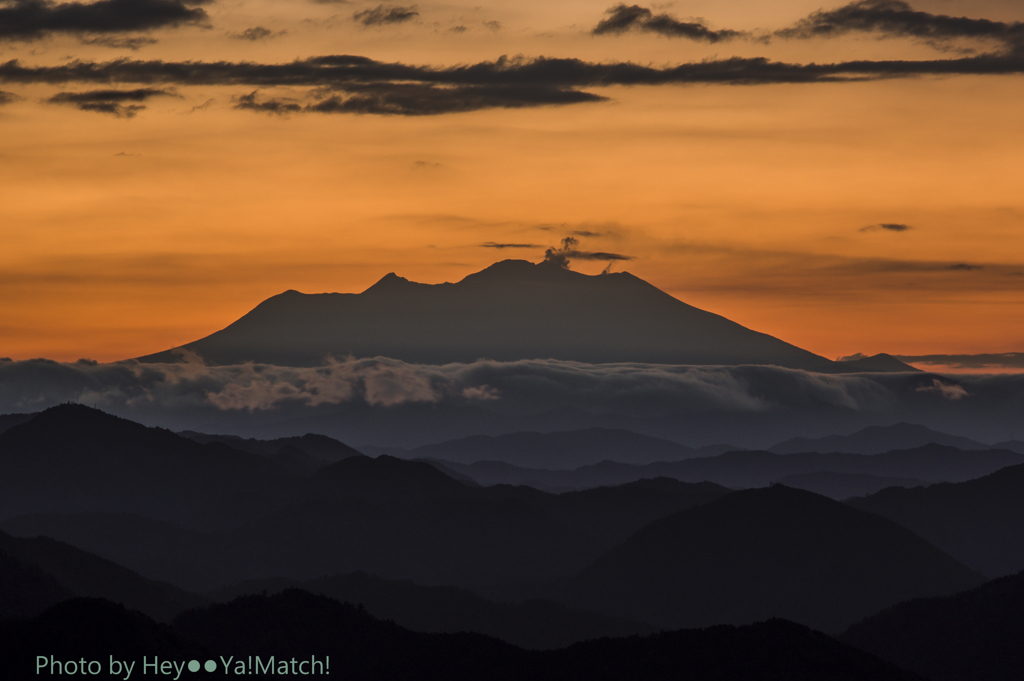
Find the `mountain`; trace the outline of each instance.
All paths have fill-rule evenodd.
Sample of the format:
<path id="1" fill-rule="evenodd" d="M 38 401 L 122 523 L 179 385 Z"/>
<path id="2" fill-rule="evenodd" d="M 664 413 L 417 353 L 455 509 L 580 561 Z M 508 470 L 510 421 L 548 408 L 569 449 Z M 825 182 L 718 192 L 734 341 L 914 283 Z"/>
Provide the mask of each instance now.
<path id="1" fill-rule="evenodd" d="M 783 485 L 812 492 L 837 500 L 844 500 L 854 497 L 863 497 L 889 487 L 909 487 L 926 486 L 927 482 L 915 478 L 885 477 L 867 474 L 845 473 L 837 473 L 829 471 L 803 473 L 785 476 L 777 481 Z"/>
<path id="2" fill-rule="evenodd" d="M 304 294 L 292 290 L 272 297 L 224 329 L 179 348 L 139 358 L 142 362 L 178 362 L 187 350 L 214 364 L 236 364 L 249 361 L 290 366 L 317 366 L 329 358 L 384 356 L 418 364 L 470 363 L 482 358 L 500 361 L 528 359 L 558 359 L 592 363 L 636 362 L 662 364 L 760 364 L 829 372 L 844 371 L 841 365 L 762 333 L 755 332 L 725 318 L 684 303 L 629 273 L 616 273 L 588 276 L 548 262 L 536 264 L 520 260 L 505 260 L 456 282 L 432 285 L 412 282 L 390 273 L 361 294 Z"/>
<path id="3" fill-rule="evenodd" d="M 0 622 L 12 619 L 21 619 L 35 616 L 55 604 L 74 597 L 73 593 L 61 585 L 58 581 L 35 565 L 29 565 L 0 551 Z"/>
<path id="4" fill-rule="evenodd" d="M 270 458 L 289 448 L 293 448 L 312 458 L 327 462 L 333 462 L 355 456 L 361 456 L 361 452 L 333 438 L 323 435 L 310 433 L 300 436 L 285 437 L 265 440 L 228 435 L 206 434 L 193 431 L 181 431 L 178 435 L 202 444 L 213 442 L 219 442 L 235 449 Z"/>
<path id="5" fill-rule="evenodd" d="M 643 621 L 670 628 L 749 623 L 780 616 L 828 632 L 838 632 L 882 608 L 913 597 L 949 594 L 981 584 L 981 576 L 895 523 L 808 492 L 779 486 L 738 492 L 655 521 L 601 557 L 564 585 L 561 597 L 566 603 L 582 609 Z"/>
<path id="6" fill-rule="evenodd" d="M 281 485 L 279 468 L 259 457 L 216 443 L 202 445 L 159 428 L 151 428 L 80 405 L 66 404 L 51 408 L 0 435 L 0 518 L 28 513 L 99 511 L 138 513 L 156 518 L 186 521 L 200 515 L 209 522 L 209 506 L 230 498 L 228 514 L 265 503 L 259 493 L 264 489 Z"/>
<path id="7" fill-rule="evenodd" d="M 0 563 L 28 589 L 36 591 L 35 607 L 27 601 L 24 609 L 30 614 L 36 614 L 47 606 L 73 596 L 104 598 L 144 612 L 159 620 L 168 621 L 179 612 L 205 603 L 206 599 L 183 591 L 169 584 L 153 581 L 113 562 L 61 542 L 45 537 L 17 538 L 0 531 Z M 4 588 L 11 588 L 6 580 Z M 29 595 L 23 591 L 20 597 Z"/>
<path id="8" fill-rule="evenodd" d="M 965 450 L 997 449 L 1001 447 L 987 445 L 964 437 L 950 435 L 933 430 L 921 425 L 906 423 L 898 423 L 890 426 L 871 426 L 858 431 L 850 435 L 833 435 L 821 438 L 793 438 L 769 447 L 768 451 L 780 454 L 789 454 L 809 452 L 828 453 L 878 454 L 895 450 L 913 449 L 930 444 L 938 444 Z"/>
<path id="9" fill-rule="evenodd" d="M 96 598 L 75 598 L 60 603 L 27 621 L 0 622 L 0 665 L 5 680 L 24 681 L 80 675 L 111 679 L 146 678 L 142 668 L 144 655 L 151 663 L 155 657 L 182 665 L 190 659 L 204 660 L 213 656 L 200 645 L 177 635 L 170 625 L 157 623 L 144 614 L 108 600 Z M 60 663 L 60 667 L 49 667 L 50 659 Z M 130 673 L 121 666 L 124 662 L 132 665 Z M 36 667 L 40 657 L 45 660 L 45 667 Z M 85 661 L 86 670 L 79 669 L 79 661 Z M 75 663 L 73 668 L 64 666 L 69 661 Z M 173 674 L 162 678 L 175 678 Z M 155 674 L 151 667 L 148 674 Z"/>
<path id="10" fill-rule="evenodd" d="M 972 568 L 990 577 L 1001 577 L 1024 569 L 1024 488 L 1024 464 L 1004 468 L 984 477 L 955 484 L 946 483 L 911 489 L 889 488 L 862 499 L 849 500 L 852 506 L 889 518 L 908 528 Z"/>
<path id="11" fill-rule="evenodd" d="M 481 588 L 529 579 L 548 579 L 574 572 L 651 521 L 685 508 L 721 497 L 729 491 L 712 484 L 691 484 L 670 480 L 643 481 L 620 487 L 557 495 L 522 487 L 473 488 L 447 477 L 428 464 L 383 458 L 352 457 L 317 473 L 283 503 L 268 503 L 268 511 L 228 530 L 202 531 L 128 514 L 93 513 L 24 515 L 3 521 L 2 528 L 20 536 L 50 535 L 113 560 L 150 577 L 167 580 L 188 589 L 205 591 L 245 580 L 279 576 L 300 579 L 361 570 L 393 579 L 411 579 L 423 584 L 447 584 Z"/>
<path id="12" fill-rule="evenodd" d="M 860 354 L 836 360 L 847 366 L 853 371 L 862 372 L 920 372 L 921 370 L 903 362 L 891 355 L 884 353 L 880 353 L 872 356 L 867 356 Z"/>
<path id="13" fill-rule="evenodd" d="M 704 455 L 705 453 L 668 440 L 639 434 L 623 429 L 593 428 L 545 433 L 523 432 L 494 436 L 478 435 L 419 447 L 404 453 L 404 457 L 442 460 L 446 462 L 471 463 L 478 461 L 498 461 L 522 467 L 544 469 L 570 469 L 607 460 L 636 464 L 644 464 L 659 461 L 674 461 Z"/>
<path id="14" fill-rule="evenodd" d="M 810 489 L 826 491 L 836 482 L 835 492 L 846 495 L 843 487 L 875 491 L 889 485 L 915 485 L 942 482 L 959 482 L 981 477 L 1005 467 L 1024 463 L 1024 454 L 1003 450 L 963 451 L 952 447 L 931 444 L 908 450 L 898 450 L 874 455 L 831 453 L 776 454 L 764 451 L 734 451 L 711 457 L 700 457 L 671 462 L 658 462 L 641 466 L 608 461 L 582 467 L 569 471 L 520 468 L 499 462 L 477 462 L 472 464 L 442 463 L 447 467 L 482 484 L 525 484 L 554 491 L 561 491 L 608 485 L 619 485 L 645 478 L 665 477 L 690 482 L 708 481 L 734 489 L 761 487 L 797 476 L 814 475 L 821 479 Z M 807 487 L 814 478 L 796 478 L 798 487 Z"/>
<path id="15" fill-rule="evenodd" d="M 218 601 L 228 601 L 243 595 L 280 592 L 290 588 L 300 588 L 306 591 L 364 607 L 369 614 L 378 619 L 393 621 L 400 626 L 415 631 L 437 633 L 473 632 L 491 636 L 528 649 L 551 649 L 594 638 L 653 633 L 657 629 L 653 626 L 576 610 L 550 601 L 532 600 L 520 603 L 496 603 L 466 590 L 448 586 L 423 586 L 407 580 L 388 580 L 361 572 L 312 579 L 304 582 L 284 579 L 261 580 L 244 583 L 209 594 Z"/>
<path id="16" fill-rule="evenodd" d="M 917 599 L 893 606 L 853 626 L 838 638 L 844 642 L 872 653 L 933 681 L 1014 681 L 1024 677 L 1024 657 L 1020 644 L 1024 637 L 1024 573 L 1017 573 L 952 596 Z"/>
<path id="17" fill-rule="evenodd" d="M 272 650 L 276 659 L 330 659 L 330 673 L 342 667 L 345 679 L 467 680 L 498 678 L 508 681 L 600 681 L 631 678 L 657 681 L 682 678 L 709 679 L 754 679 L 761 681 L 805 681 L 831 679 L 886 681 L 916 678 L 892 665 L 794 623 L 775 620 L 746 627 L 715 627 L 707 630 L 666 632 L 643 637 L 604 638 L 550 651 L 527 651 L 489 637 L 466 633 L 447 634 L 411 632 L 391 622 L 384 622 L 355 607 L 294 589 L 270 596 L 249 596 L 181 615 L 175 622 L 175 632 L 227 657 L 247 660 L 250 655 L 261 655 L 264 663 Z"/>
<path id="18" fill-rule="evenodd" d="M 10 414 L 0 414 L 0 433 L 4 432 L 12 427 L 29 421 L 36 416 L 36 413 L 14 413 Z"/>

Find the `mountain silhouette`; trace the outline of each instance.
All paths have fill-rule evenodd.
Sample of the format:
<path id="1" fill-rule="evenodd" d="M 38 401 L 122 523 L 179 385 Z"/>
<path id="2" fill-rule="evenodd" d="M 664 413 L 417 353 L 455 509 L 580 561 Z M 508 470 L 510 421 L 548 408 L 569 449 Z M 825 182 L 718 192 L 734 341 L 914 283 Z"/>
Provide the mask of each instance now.
<path id="1" fill-rule="evenodd" d="M 960 482 L 984 476 L 1003 468 L 1024 462 L 1024 454 L 1003 450 L 966 451 L 941 445 L 930 444 L 913 449 L 891 451 L 874 455 L 812 452 L 793 454 L 777 454 L 765 451 L 732 451 L 715 456 L 637 465 L 606 461 L 569 470 L 525 469 L 501 462 L 479 462 L 468 464 L 442 462 L 444 466 L 483 484 L 525 484 L 548 490 L 559 491 L 623 484 L 645 478 L 665 477 L 689 482 L 708 481 L 734 489 L 761 487 L 796 476 L 832 474 L 813 484 L 814 478 L 796 478 L 798 487 L 826 490 L 831 486 L 825 479 L 830 477 L 838 493 L 845 486 L 854 492 L 859 488 L 875 491 L 890 485 L 916 485 L 943 482 Z"/>
<path id="2" fill-rule="evenodd" d="M 633 678 L 655 681 L 684 678 L 715 679 L 757 679 L 761 681 L 804 681 L 834 679 L 885 681 L 916 678 L 901 669 L 804 627 L 778 619 L 746 627 L 716 627 L 706 630 L 666 632 L 643 637 L 603 638 L 549 651 L 528 651 L 483 635 L 466 633 L 447 634 L 410 632 L 394 623 L 378 620 L 359 608 L 299 590 L 289 590 L 272 596 L 247 596 L 180 615 L 174 623 L 175 632 L 222 654 L 243 658 L 253 655 L 303 659 L 331 655 L 331 674 L 338 664 L 347 679 L 442 679 L 456 681 L 496 678 L 508 681 L 600 681 Z"/>
<path id="3" fill-rule="evenodd" d="M 570 469 L 607 460 L 638 464 L 685 459 L 708 454 L 703 451 L 690 448 L 668 440 L 639 434 L 624 429 L 593 428 L 545 433 L 531 432 L 519 432 L 496 436 L 478 435 L 419 447 L 403 453 L 403 458 L 424 458 L 460 463 L 472 463 L 478 461 L 499 461 L 522 467 L 544 469 Z"/>
<path id="4" fill-rule="evenodd" d="M 168 621 L 179 612 L 206 603 L 206 598 L 185 592 L 169 584 L 153 581 L 115 563 L 64 543 L 45 537 L 17 538 L 0 531 L 0 562 L 29 589 L 36 591 L 35 605 L 26 601 L 24 614 L 38 614 L 44 607 L 74 596 L 104 598 L 143 612 L 161 621 Z M 10 583 L 5 583 L 4 589 L 12 588 Z"/>
<path id="5" fill-rule="evenodd" d="M 18 681 L 45 678 L 62 678 L 70 669 L 51 672 L 49 667 L 37 672 L 37 656 L 51 657 L 60 662 L 74 661 L 99 662 L 99 669 L 93 668 L 93 674 L 106 679 L 145 678 L 142 668 L 144 654 L 151 663 L 154 657 L 181 663 L 193 659 L 204 660 L 211 656 L 200 644 L 183 639 L 167 624 L 158 623 L 143 613 L 105 599 L 78 597 L 56 604 L 30 620 L 0 622 L 0 665 L 5 680 Z M 133 662 L 132 674 L 128 678 L 122 669 L 120 674 L 108 674 L 111 660 Z M 90 676 L 89 671 L 79 671 L 77 663 L 74 675 Z"/>
<path id="6" fill-rule="evenodd" d="M 871 356 L 856 355 L 851 358 L 837 360 L 847 366 L 853 371 L 862 372 L 919 372 L 922 371 L 886 353 L 881 353 Z"/>
<path id="7" fill-rule="evenodd" d="M 243 595 L 278 592 L 295 588 L 361 606 L 375 618 L 393 621 L 400 626 L 415 631 L 435 633 L 475 632 L 491 636 L 528 649 L 551 649 L 594 638 L 653 633 L 657 628 L 637 622 L 575 610 L 554 602 L 536 599 L 518 603 L 497 603 L 466 590 L 448 586 L 423 586 L 407 580 L 388 580 L 362 572 L 313 579 L 302 582 L 280 578 L 247 582 L 211 593 L 211 597 L 220 601 L 228 601 Z"/>
<path id="8" fill-rule="evenodd" d="M 249 499 L 235 498 L 229 506 L 237 510 L 244 504 L 263 504 L 257 497 L 261 489 L 279 484 L 279 468 L 261 458 L 217 443 L 202 445 L 163 429 L 146 427 L 79 404 L 67 404 L 49 408 L 32 419 L 0 434 L 0 518 L 38 512 L 108 511 L 138 513 L 159 519 L 189 520 L 201 513 L 207 521 L 206 507 L 218 500 L 241 494 Z"/>
<path id="9" fill-rule="evenodd" d="M 833 435 L 821 438 L 792 438 L 768 448 L 772 453 L 789 454 L 810 452 L 827 453 L 877 454 L 896 450 L 912 449 L 930 444 L 937 444 L 968 450 L 995 449 L 1000 447 L 987 445 L 970 439 L 939 432 L 921 425 L 906 423 L 899 423 L 889 426 L 870 426 L 849 435 Z"/>
<path id="10" fill-rule="evenodd" d="M 1024 651 L 1020 648 L 1024 635 L 1024 572 L 986 583 L 974 589 L 950 596 L 917 599 L 893 606 L 853 626 L 838 638 L 844 642 L 872 653 L 933 681 L 1015 681 L 1024 677 Z"/>
<path id="11" fill-rule="evenodd" d="M 1024 569 L 1024 488 L 1024 464 L 1004 468 L 984 477 L 954 484 L 946 483 L 911 489 L 889 488 L 862 499 L 852 499 L 849 503 L 858 508 L 890 518 L 918 534 L 967 565 L 990 577 L 1001 577 Z"/>
<path id="12" fill-rule="evenodd" d="M 390 273 L 361 294 L 304 294 L 291 290 L 268 299 L 224 329 L 177 349 L 138 358 L 144 362 L 179 362 L 187 350 L 214 364 L 236 364 L 249 361 L 290 366 L 317 366 L 329 358 L 383 356 L 421 364 L 469 363 L 481 358 L 502 361 L 529 359 L 557 359 L 593 363 L 636 362 L 666 364 L 763 364 L 818 371 L 845 371 L 842 365 L 684 303 L 629 273 L 615 273 L 591 276 L 571 271 L 549 262 L 535 264 L 520 260 L 505 260 L 456 282 L 432 285 L 412 282 Z"/>
<path id="13" fill-rule="evenodd" d="M 780 616 L 828 632 L 837 632 L 882 608 L 912 597 L 950 594 L 982 583 L 981 576 L 895 523 L 809 492 L 779 486 L 739 492 L 655 521 L 601 557 L 564 585 L 563 598 L 573 606 L 673 628 L 748 623 Z"/>

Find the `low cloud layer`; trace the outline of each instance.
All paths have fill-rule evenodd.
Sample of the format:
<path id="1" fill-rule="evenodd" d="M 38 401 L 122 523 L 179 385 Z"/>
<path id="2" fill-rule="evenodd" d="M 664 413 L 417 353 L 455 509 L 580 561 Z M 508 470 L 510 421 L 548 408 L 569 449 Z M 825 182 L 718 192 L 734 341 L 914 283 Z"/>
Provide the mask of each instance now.
<path id="1" fill-rule="evenodd" d="M 628 363 L 600 365 L 550 360 L 503 362 L 481 360 L 468 364 L 418 365 L 385 358 L 351 359 L 305 368 L 264 365 L 206 366 L 194 357 L 183 365 L 0 360 L 0 413 L 35 412 L 61 402 L 76 401 L 146 423 L 177 429 L 271 435 L 321 432 L 354 442 L 419 444 L 472 434 L 591 427 L 622 427 L 692 443 L 728 442 L 742 446 L 764 446 L 793 435 L 852 431 L 872 423 L 916 422 L 994 442 L 1013 433 L 1024 405 L 1024 376 L 967 376 L 954 379 L 926 373 L 827 375 L 767 366 L 671 366 Z"/>
<path id="2" fill-rule="evenodd" d="M 913 228 L 909 225 L 897 223 L 881 223 L 879 224 L 869 225 L 862 228 L 858 231 L 865 232 L 881 231 L 896 232 L 905 232 Z"/>
<path id="3" fill-rule="evenodd" d="M 1001 371 L 1009 369 L 1019 369 L 1024 370 L 1024 353 L 991 353 L 969 355 L 963 354 L 901 355 L 896 357 L 904 362 L 925 367 L 933 366 L 967 370 L 982 370 Z"/>
<path id="4" fill-rule="evenodd" d="M 44 0 L 0 0 L 0 40 L 33 40 L 56 34 L 85 35 L 142 31 L 188 24 L 205 25 L 208 20 L 207 12 L 193 5 L 204 4 L 203 0 L 189 2 L 181 0 L 100 0 L 89 3 L 57 3 Z"/>

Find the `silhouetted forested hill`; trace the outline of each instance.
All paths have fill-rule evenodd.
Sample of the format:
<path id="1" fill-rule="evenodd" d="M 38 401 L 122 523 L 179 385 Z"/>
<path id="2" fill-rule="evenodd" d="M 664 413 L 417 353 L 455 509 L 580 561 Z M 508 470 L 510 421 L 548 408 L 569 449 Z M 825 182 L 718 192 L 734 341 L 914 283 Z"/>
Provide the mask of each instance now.
<path id="1" fill-rule="evenodd" d="M 989 582 L 975 589 L 951 596 L 917 599 L 891 607 L 853 626 L 839 638 L 845 642 L 868 651 L 934 681 L 1017 681 L 1024 676 L 1024 572 Z"/>
<path id="2" fill-rule="evenodd" d="M 913 489 L 891 488 L 862 499 L 849 500 L 851 505 L 889 518 L 910 529 L 964 563 L 990 577 L 1002 576 L 1024 570 L 1024 464 L 1005 468 L 981 478 L 955 484 L 942 484 Z"/>
<path id="3" fill-rule="evenodd" d="M 337 667 L 347 679 L 445 679 L 450 681 L 488 679 L 546 681 L 635 679 L 647 681 L 692 679 L 829 680 L 879 680 L 916 678 L 899 669 L 806 628 L 779 619 L 742 628 L 718 627 L 702 631 L 682 631 L 622 639 L 600 639 L 552 651 L 527 651 L 478 634 L 418 634 L 375 619 L 361 609 L 300 591 L 288 591 L 274 596 L 250 596 L 181 615 L 175 622 L 175 631 L 225 655 L 244 656 L 254 655 L 303 658 L 330 655 L 332 672 Z"/>
<path id="4" fill-rule="evenodd" d="M 550 649 L 593 638 L 654 633 L 656 627 L 623 619 L 575 610 L 554 602 L 534 599 L 520 603 L 496 603 L 466 590 L 447 586 L 422 586 L 409 581 L 386 580 L 366 573 L 359 572 L 299 582 L 285 579 L 258 580 L 244 583 L 210 594 L 215 600 L 226 601 L 242 595 L 280 592 L 290 588 L 296 588 L 362 606 L 377 619 L 391 620 L 402 627 L 415 631 L 437 633 L 475 632 L 491 636 L 528 649 Z"/>
<path id="5" fill-rule="evenodd" d="M 704 626 L 721 623 L 742 624 L 779 616 L 834 633 L 886 606 L 912 597 L 950 594 L 982 583 L 979 575 L 895 523 L 811 493 L 778 486 L 738 492 L 655 521 L 606 554 L 564 585 L 561 597 L 577 607 L 648 622 L 671 628 Z"/>
<path id="6" fill-rule="evenodd" d="M 182 590 L 172 585 L 147 579 L 120 565 L 77 548 L 46 537 L 17 538 L 0 531 L 0 559 L 5 559 L 10 574 L 26 586 L 18 597 L 34 592 L 36 602 L 26 601 L 27 614 L 36 614 L 64 597 L 77 596 L 104 598 L 144 612 L 159 620 L 168 621 L 181 611 L 208 602 L 205 598 Z"/>

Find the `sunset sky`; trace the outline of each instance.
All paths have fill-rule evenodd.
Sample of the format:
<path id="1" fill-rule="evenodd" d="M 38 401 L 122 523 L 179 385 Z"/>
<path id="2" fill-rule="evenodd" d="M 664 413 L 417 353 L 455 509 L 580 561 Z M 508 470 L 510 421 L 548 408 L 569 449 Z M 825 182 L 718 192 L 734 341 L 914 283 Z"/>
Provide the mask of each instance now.
<path id="1" fill-rule="evenodd" d="M 1018 352 L 1024 350 L 1024 8 L 1019 0 L 884 0 L 832 5 L 816 0 L 706 0 L 620 6 L 604 1 L 379 4 L 360 0 L 101 0 L 92 4 L 0 0 L 0 357 L 112 361 L 164 350 L 220 329 L 282 290 L 360 292 L 389 272 L 426 283 L 455 281 L 505 257 L 541 261 L 545 250 L 574 235 L 580 251 L 623 257 L 572 261 L 572 269 L 596 274 L 607 266 L 631 272 L 685 301 L 823 355 Z"/>

